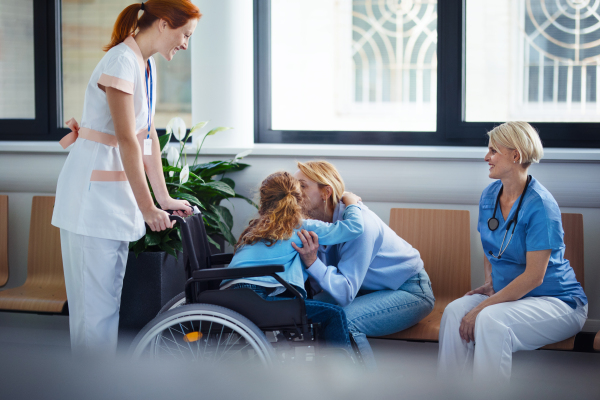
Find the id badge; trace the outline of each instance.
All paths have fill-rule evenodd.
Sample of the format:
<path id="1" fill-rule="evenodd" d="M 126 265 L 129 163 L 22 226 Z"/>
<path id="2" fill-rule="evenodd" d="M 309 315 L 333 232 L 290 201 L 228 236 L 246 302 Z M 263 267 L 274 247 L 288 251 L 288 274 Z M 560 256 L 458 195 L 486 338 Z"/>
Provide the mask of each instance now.
<path id="1" fill-rule="evenodd" d="M 146 155 L 152 155 L 152 139 L 144 139 L 144 150 L 143 154 Z"/>

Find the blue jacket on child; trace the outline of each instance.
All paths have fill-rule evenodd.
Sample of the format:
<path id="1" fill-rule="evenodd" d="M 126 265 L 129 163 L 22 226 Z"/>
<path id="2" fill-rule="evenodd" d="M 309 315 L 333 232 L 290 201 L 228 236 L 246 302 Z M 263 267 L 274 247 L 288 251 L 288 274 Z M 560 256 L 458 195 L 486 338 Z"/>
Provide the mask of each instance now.
<path id="1" fill-rule="evenodd" d="M 332 223 L 309 219 L 303 220 L 301 226 L 294 231 L 290 239 L 280 240 L 269 246 L 264 242 L 260 241 L 251 245 L 244 245 L 238 249 L 228 267 L 232 268 L 251 267 L 265 265 L 284 265 L 285 271 L 278 274 L 282 279 L 296 287 L 305 297 L 304 283 L 308 276 L 304 265 L 301 260 L 299 253 L 292 247 L 292 242 L 302 248 L 302 243 L 297 234 L 301 229 L 315 232 L 319 238 L 319 244 L 330 245 L 347 242 L 355 239 L 363 233 L 363 219 L 360 207 L 356 205 L 349 205 L 345 210 L 342 220 Z M 226 288 L 235 283 L 246 282 L 268 287 L 274 287 L 281 286 L 274 278 L 267 276 L 223 281 L 222 289 Z"/>

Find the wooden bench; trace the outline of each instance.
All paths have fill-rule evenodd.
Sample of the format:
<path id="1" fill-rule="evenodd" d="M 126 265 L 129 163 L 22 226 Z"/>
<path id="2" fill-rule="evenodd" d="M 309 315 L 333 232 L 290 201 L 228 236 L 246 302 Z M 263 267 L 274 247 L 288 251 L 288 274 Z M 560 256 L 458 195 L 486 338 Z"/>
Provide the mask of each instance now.
<path id="1" fill-rule="evenodd" d="M 27 278 L 25 284 L 19 287 L 0 291 L 0 310 L 57 314 L 68 314 L 66 291 L 63 271 L 59 229 L 51 225 L 51 219 L 55 200 L 54 196 L 33 196 L 29 238 Z"/>
<path id="2" fill-rule="evenodd" d="M 568 260 L 575 273 L 577 279 L 584 288 L 584 241 L 583 218 L 582 214 L 562 213 L 562 222 L 564 233 L 565 253 L 564 258 Z M 574 349 L 575 336 L 565 340 L 542 347 L 542 349 L 553 350 L 564 350 L 568 351 Z"/>
<path id="3" fill-rule="evenodd" d="M 455 210 L 425 209 L 391 209 L 389 227 L 419 251 L 424 262 L 424 267 L 431 280 L 433 291 L 436 298 L 435 306 L 430 314 L 414 326 L 399 332 L 383 337 L 393 339 L 428 341 L 438 341 L 441 320 L 445 307 L 454 300 L 461 297 L 471 289 L 470 246 L 470 220 L 469 211 Z"/>
<path id="4" fill-rule="evenodd" d="M 0 286 L 3 286 L 7 283 L 9 274 L 8 261 L 8 195 L 0 195 Z"/>

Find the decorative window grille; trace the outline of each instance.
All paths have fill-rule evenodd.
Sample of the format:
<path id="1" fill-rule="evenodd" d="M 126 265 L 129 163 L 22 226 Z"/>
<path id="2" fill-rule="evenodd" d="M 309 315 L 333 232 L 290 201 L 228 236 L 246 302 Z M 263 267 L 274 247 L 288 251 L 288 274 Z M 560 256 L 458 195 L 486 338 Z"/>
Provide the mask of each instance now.
<path id="1" fill-rule="evenodd" d="M 600 20 L 600 0 L 521 0 L 520 9 L 522 13 L 520 31 L 522 50 L 523 67 L 519 72 L 520 76 L 521 100 L 524 105 L 539 110 L 543 113 L 558 112 L 558 119 L 565 118 L 572 120 L 579 115 L 579 120 L 597 119 L 600 108 L 598 97 L 600 90 Z"/>
<path id="2" fill-rule="evenodd" d="M 410 103 L 419 105 L 436 103 L 437 80 L 437 0 L 352 0 L 352 96 L 355 104 L 380 103 Z"/>

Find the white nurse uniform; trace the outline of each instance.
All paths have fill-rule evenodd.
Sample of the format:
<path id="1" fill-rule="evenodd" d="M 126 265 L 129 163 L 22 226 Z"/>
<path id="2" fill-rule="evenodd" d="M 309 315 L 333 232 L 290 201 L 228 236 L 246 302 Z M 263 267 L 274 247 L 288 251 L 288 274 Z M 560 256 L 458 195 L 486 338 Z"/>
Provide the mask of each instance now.
<path id="1" fill-rule="evenodd" d="M 72 350 L 77 353 L 95 351 L 112 353 L 116 350 L 121 292 L 128 252 L 128 242 L 140 239 L 145 233 L 145 224 L 124 171 L 113 122 L 106 97 L 105 88 L 112 87 L 132 95 L 134 103 L 136 135 L 148 134 L 148 104 L 146 80 L 146 69 L 141 52 L 134 39 L 131 35 L 123 42 L 108 51 L 93 72 L 86 89 L 81 127 L 73 119 L 67 123 L 73 131 L 60 141 L 64 148 L 74 143 L 59 177 L 52 223 L 61 229 L 61 244 L 70 318 L 70 329 Z M 154 60 L 150 57 L 151 82 L 156 82 L 156 68 Z M 150 97 L 157 98 L 154 86 Z M 154 104 L 149 112 L 154 116 Z"/>

